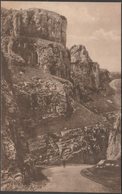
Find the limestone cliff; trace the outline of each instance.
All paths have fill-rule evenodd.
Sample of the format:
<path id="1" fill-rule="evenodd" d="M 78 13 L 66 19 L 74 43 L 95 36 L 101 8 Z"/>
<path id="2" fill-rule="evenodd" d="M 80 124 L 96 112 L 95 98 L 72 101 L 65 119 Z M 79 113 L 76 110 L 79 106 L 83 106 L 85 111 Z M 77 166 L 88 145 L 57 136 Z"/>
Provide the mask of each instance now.
<path id="1" fill-rule="evenodd" d="M 28 141 L 30 137 L 36 137 L 36 128 L 42 133 L 48 133 L 48 129 L 43 125 L 42 127 L 42 121 L 48 118 L 53 118 L 61 116 L 67 116 L 67 112 L 73 113 L 74 107 L 74 103 L 72 89 L 72 85 L 69 81 L 64 79 L 69 76 L 70 71 L 68 51 L 65 46 L 66 40 L 66 20 L 64 17 L 54 13 L 43 10 L 32 10 L 22 11 L 2 9 L 2 70 L 3 78 L 2 76 L 3 90 L 3 110 L 6 110 L 1 114 L 4 117 L 2 139 L 2 149 L 3 153 L 2 169 L 7 170 L 8 178 L 10 173 L 16 173 L 20 171 L 26 183 L 31 181 L 34 177 L 36 178 L 33 162 L 33 155 L 31 158 Z M 6 163 L 3 162 L 5 158 Z"/>
<path id="2" fill-rule="evenodd" d="M 118 109 L 118 110 L 113 123 L 113 127 L 111 131 L 110 131 L 108 144 L 107 153 L 107 159 L 110 160 L 121 160 L 121 80 L 119 79 L 115 79 L 110 82 L 110 86 L 114 89 L 115 95 L 114 94 L 114 99 L 116 106 Z"/>
<path id="3" fill-rule="evenodd" d="M 2 81 L 2 130 L 2 165 L 1 163 L 3 172 L 2 177 L 4 181 L 5 171 L 3 170 L 6 170 L 6 181 L 12 173 L 13 174 L 15 175 L 19 173 L 20 177 L 24 176 L 22 181 L 21 179 L 21 183 L 27 182 L 26 181 L 27 176 L 30 176 L 26 168 L 26 159 L 30 163 L 31 160 L 29 158 L 30 151 L 29 150 L 28 143 L 26 135 L 24 131 L 23 125 L 21 121 L 21 114 L 19 109 L 10 83 L 8 83 L 4 78 Z M 33 166 L 31 167 L 32 171 L 33 171 Z"/>
<path id="4" fill-rule="evenodd" d="M 8 36 L 10 36 L 12 32 L 15 36 L 24 36 L 31 37 L 42 38 L 48 40 L 50 40 L 56 42 L 61 43 L 64 45 L 66 45 L 66 33 L 67 21 L 65 17 L 53 12 L 41 9 L 18 10 L 12 10 L 2 9 L 2 33 L 3 33 Z"/>
<path id="5" fill-rule="evenodd" d="M 99 74 L 99 65 L 96 63 L 92 62 L 91 58 L 89 56 L 88 52 L 84 46 L 80 45 L 75 45 L 70 49 L 71 59 L 71 78 L 74 84 L 76 93 L 77 93 L 76 96 L 77 94 L 80 98 L 81 99 L 86 98 L 86 97 L 89 93 L 91 91 L 99 88 L 100 83 Z"/>
<path id="6" fill-rule="evenodd" d="M 121 158 L 121 122 L 120 118 L 121 120 L 120 116 L 121 117 L 119 113 L 116 118 L 116 120 L 114 124 L 113 130 L 110 131 L 109 139 L 108 144 L 107 155 L 107 159 L 110 160 L 120 160 Z"/>
<path id="7" fill-rule="evenodd" d="M 80 101 L 89 101 L 89 95 L 93 94 L 94 93 L 98 93 L 99 91 L 104 89 L 108 84 L 110 80 L 109 72 L 106 70 L 104 70 L 100 69 L 99 64 L 95 62 L 93 62 L 89 55 L 88 51 L 86 50 L 85 46 L 81 45 L 75 45 L 70 48 L 71 65 L 71 80 L 74 85 L 75 94 Z"/>
<path id="8" fill-rule="evenodd" d="M 82 163 L 94 163 L 100 159 L 105 159 L 108 140 L 108 124 L 101 115 L 97 115 L 84 106 L 85 101 L 89 101 L 90 95 L 98 92 L 103 89 L 103 82 L 105 88 L 109 81 L 109 71 L 101 71 L 99 65 L 91 60 L 85 47 L 81 45 L 73 46 L 69 51 L 66 47 L 66 30 L 67 22 L 66 18 L 58 14 L 48 11 L 40 9 L 18 10 L 10 10 L 2 9 L 2 71 L 3 106 L 3 111 L 5 134 L 3 131 L 3 148 L 7 164 L 2 166 L 9 171 L 8 167 L 11 166 L 11 160 L 17 164 L 17 168 L 21 169 L 22 174 L 26 171 L 23 167 L 28 169 L 31 162 L 32 168 L 38 164 L 60 164 L 62 157 L 66 156 L 69 163 L 77 160 Z M 28 170 L 26 176 L 31 177 L 34 171 Z M 66 135 L 62 135 L 62 131 L 66 131 Z M 34 161 L 33 166 L 30 159 Z M 93 156 L 98 153 L 97 157 Z M 93 144 L 97 145 L 94 148 Z M 27 159 L 29 164 L 26 164 Z"/>

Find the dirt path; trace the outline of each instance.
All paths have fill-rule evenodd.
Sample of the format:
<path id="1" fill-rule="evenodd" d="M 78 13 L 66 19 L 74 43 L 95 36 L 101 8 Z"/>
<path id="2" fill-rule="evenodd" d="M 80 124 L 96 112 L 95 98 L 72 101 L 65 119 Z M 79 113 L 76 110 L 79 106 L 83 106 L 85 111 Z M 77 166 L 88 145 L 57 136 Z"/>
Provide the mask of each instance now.
<path id="1" fill-rule="evenodd" d="M 49 181 L 44 187 L 43 186 L 41 191 L 54 192 L 99 192 L 110 192 L 110 190 L 102 185 L 90 180 L 87 178 L 86 178 L 80 174 L 80 171 L 85 168 L 91 167 L 91 164 L 90 166 L 86 165 L 69 165 L 65 167 L 65 168 L 61 166 L 62 167 L 53 167 L 43 170 L 43 172 L 49 179 Z"/>

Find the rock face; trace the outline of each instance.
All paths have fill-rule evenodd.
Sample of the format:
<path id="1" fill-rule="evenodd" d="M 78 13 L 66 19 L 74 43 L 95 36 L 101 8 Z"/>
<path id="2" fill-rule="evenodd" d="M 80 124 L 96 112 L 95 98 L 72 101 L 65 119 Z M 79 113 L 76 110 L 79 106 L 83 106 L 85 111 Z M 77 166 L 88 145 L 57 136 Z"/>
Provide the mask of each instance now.
<path id="1" fill-rule="evenodd" d="M 90 90 L 97 89 L 98 89 L 100 84 L 99 71 L 99 65 L 97 63 L 93 62 L 89 56 L 88 52 L 85 47 L 81 45 L 76 45 L 78 46 L 74 46 L 70 49 L 71 57 L 72 74 L 74 74 L 74 76 L 77 80 L 77 76 L 80 80 L 78 81 L 82 83 L 81 89 L 83 86 L 85 90 L 86 87 L 87 88 L 92 89 Z"/>
<path id="2" fill-rule="evenodd" d="M 115 93 L 113 98 L 117 108 L 118 108 L 118 110 L 115 116 L 116 117 L 111 119 L 115 122 L 113 122 L 113 127 L 111 131 L 110 132 L 108 144 L 107 153 L 107 159 L 110 160 L 121 160 L 121 99 L 120 101 L 121 97 L 121 80 L 119 79 L 114 79 L 116 80 L 112 80 L 110 83 L 111 88 L 114 90 L 114 94 Z"/>
<path id="3" fill-rule="evenodd" d="M 86 46 L 80 45 L 75 45 L 70 49 L 71 61 L 71 81 L 73 82 L 75 89 L 75 91 L 76 97 L 77 95 L 80 100 L 87 100 L 88 97 L 90 93 L 96 92 L 100 90 L 100 88 L 103 88 L 103 83 L 105 83 L 105 86 L 109 81 L 109 72 L 106 70 L 102 71 L 99 67 L 99 64 L 95 62 L 93 62 L 89 56 L 88 52 L 85 47 Z"/>
<path id="4" fill-rule="evenodd" d="M 110 160 L 120 160 L 121 158 L 121 122 L 120 117 L 121 117 L 119 113 L 116 118 L 116 121 L 115 121 L 113 130 L 110 131 L 109 139 L 108 143 L 107 154 L 107 159 Z"/>
<path id="5" fill-rule="evenodd" d="M 2 138 L 2 154 L 3 152 L 2 161 L 2 170 L 7 170 L 7 171 L 9 177 L 10 173 L 15 174 L 19 172 L 22 174 L 23 174 L 23 172 L 27 173 L 27 169 L 25 168 L 26 162 L 25 162 L 29 157 L 29 151 L 28 144 L 24 130 L 23 125 L 22 127 L 20 112 L 13 94 L 11 87 L 9 82 L 9 85 L 5 79 L 3 80 L 2 81 L 2 107 L 4 111 L 2 113 Z M 24 182 L 26 178 L 25 175 L 23 180 Z"/>
<path id="6" fill-rule="evenodd" d="M 22 36 L 33 37 L 42 38 L 48 40 L 61 43 L 64 45 L 66 45 L 66 33 L 67 21 L 65 17 L 53 12 L 48 11 L 41 9 L 18 10 L 10 10 L 2 9 L 2 17 L 3 21 L 2 30 L 7 36 L 10 36 L 12 32 L 15 36 Z"/>
<path id="7" fill-rule="evenodd" d="M 70 62 L 67 49 L 61 44 L 58 44 L 58 43 L 45 40 L 41 39 L 34 39 L 28 38 L 30 39 L 24 38 L 16 38 L 13 42 L 13 46 L 12 48 L 14 52 L 22 57 L 26 64 L 26 66 L 32 66 L 36 68 L 42 69 L 42 70 L 45 74 L 46 72 L 59 77 L 67 79 L 68 78 L 69 80 L 70 72 Z"/>
<path id="8" fill-rule="evenodd" d="M 70 76 L 70 67 L 69 54 L 65 46 L 66 40 L 66 20 L 64 17 L 54 13 L 42 10 L 34 10 L 22 11 L 6 10 L 2 9 L 2 50 L 3 90 L 4 109 L 7 112 L 3 113 L 5 124 L 3 134 L 3 149 L 5 153 L 3 160 L 6 159 L 6 163 L 2 162 L 2 167 L 10 172 L 11 168 L 15 167 L 15 169 L 19 168 L 22 174 L 24 173 L 25 180 L 23 181 L 27 182 L 28 177 L 33 177 L 34 170 L 32 165 L 31 171 L 26 169 L 28 169 L 31 162 L 32 157 L 29 157 L 30 153 L 28 145 L 28 138 L 36 136 L 35 129 L 37 128 L 47 134 L 47 128 L 43 126 L 43 130 L 40 123 L 48 118 L 53 118 L 62 116 L 67 116 L 67 112 L 73 113 L 74 108 L 74 104 L 72 88 L 72 83 L 65 79 Z M 24 162 L 28 160 L 28 163 Z"/>
<path id="9" fill-rule="evenodd" d="M 105 69 L 100 69 L 100 76 L 99 74 L 100 78 L 100 86 L 102 87 L 106 87 L 106 85 L 109 84 L 107 83 L 111 81 L 111 75 L 109 71 Z"/>
<path id="10" fill-rule="evenodd" d="M 20 62 L 19 66 L 21 66 L 20 70 L 24 71 L 25 68 L 29 66 L 30 67 L 34 67 L 40 69 L 45 73 L 49 73 L 56 76 L 67 79 L 71 78 L 70 77 L 70 61 L 69 52 L 62 43 L 58 43 L 56 42 L 43 39 L 34 37 L 27 37 L 11 35 L 12 36 L 3 36 L 2 41 L 2 49 L 3 47 L 5 53 L 7 53 L 14 59 L 16 58 Z"/>
<path id="11" fill-rule="evenodd" d="M 88 127 L 71 129 L 63 131 L 59 134 L 60 133 L 51 133 L 51 132 L 46 135 L 42 135 L 37 138 L 30 139 L 29 144 L 31 153 L 32 153 L 36 159 L 36 164 L 38 165 L 47 164 L 61 164 L 63 159 L 68 163 L 72 162 L 77 163 L 82 163 L 93 164 L 97 162 L 102 159 L 106 159 L 106 151 L 108 139 L 108 131 L 106 127 L 99 123 L 94 126 L 90 126 Z"/>
<path id="12" fill-rule="evenodd" d="M 43 119 L 50 117 L 52 118 L 67 114 L 67 110 L 73 111 L 73 101 L 72 84 L 67 80 L 61 78 L 69 79 L 70 73 L 70 66 L 69 53 L 65 46 L 66 32 L 66 20 L 64 17 L 54 13 L 43 10 L 35 9 L 37 10 L 18 11 L 2 10 L 2 47 L 4 59 L 4 65 L 9 71 L 12 81 L 12 86 L 15 93 L 18 105 L 23 114 L 23 118 L 25 126 L 30 125 L 34 125 L 31 123 L 36 123 L 36 127 Z M 34 130 L 34 127 L 31 128 Z"/>

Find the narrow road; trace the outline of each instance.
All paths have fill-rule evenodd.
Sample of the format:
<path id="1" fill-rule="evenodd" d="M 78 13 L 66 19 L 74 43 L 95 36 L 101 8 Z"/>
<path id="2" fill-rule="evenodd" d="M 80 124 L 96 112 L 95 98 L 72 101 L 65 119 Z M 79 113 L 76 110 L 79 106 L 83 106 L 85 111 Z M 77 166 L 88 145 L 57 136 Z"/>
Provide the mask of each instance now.
<path id="1" fill-rule="evenodd" d="M 43 170 L 43 173 L 48 177 L 49 181 L 44 187 L 42 187 L 41 191 L 50 192 L 99 192 L 110 192 L 110 190 L 102 185 L 95 182 L 84 177 L 80 174 L 80 171 L 85 168 L 91 167 L 91 165 L 69 165 L 65 167 L 65 168 L 61 166 L 59 167 L 54 167 L 48 168 Z"/>

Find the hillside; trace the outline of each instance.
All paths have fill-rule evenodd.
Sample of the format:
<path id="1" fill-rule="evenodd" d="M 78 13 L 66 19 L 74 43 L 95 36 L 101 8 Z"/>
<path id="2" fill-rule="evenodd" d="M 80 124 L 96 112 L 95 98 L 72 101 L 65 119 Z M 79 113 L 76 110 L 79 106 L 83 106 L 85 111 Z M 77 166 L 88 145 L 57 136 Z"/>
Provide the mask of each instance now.
<path id="1" fill-rule="evenodd" d="M 88 109 L 83 106 L 84 105 L 76 104 L 76 106 L 74 112 L 70 115 L 72 116 L 63 116 L 52 119 L 54 118 L 50 118 L 46 119 L 41 123 L 41 128 L 38 129 L 38 134 L 45 130 L 46 129 L 53 133 L 59 133 L 59 135 L 61 131 L 65 131 L 69 129 L 80 128 L 78 127 L 85 128 L 83 127 L 93 125 L 99 122 L 101 122 L 107 125 L 108 124 L 105 119 L 105 118 L 94 113 Z"/>

